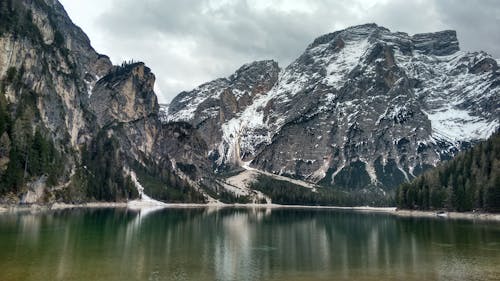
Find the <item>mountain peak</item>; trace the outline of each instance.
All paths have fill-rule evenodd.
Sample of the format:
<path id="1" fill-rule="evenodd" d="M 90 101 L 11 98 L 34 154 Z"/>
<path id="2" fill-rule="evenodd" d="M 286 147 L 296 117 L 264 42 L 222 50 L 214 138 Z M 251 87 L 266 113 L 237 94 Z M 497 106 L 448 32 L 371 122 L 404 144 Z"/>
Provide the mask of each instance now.
<path id="1" fill-rule="evenodd" d="M 342 31 L 342 32 L 347 33 L 351 33 L 366 34 L 368 35 L 375 31 L 379 30 L 382 31 L 390 32 L 390 30 L 382 26 L 380 26 L 375 23 L 366 23 L 368 24 L 363 24 L 359 25 L 351 26 L 343 30 Z"/>
<path id="2" fill-rule="evenodd" d="M 249 63 L 245 64 L 238 69 L 235 74 L 244 73 L 250 71 L 260 70 L 267 69 L 279 69 L 279 67 L 278 62 L 277 62 L 273 60 L 262 60 L 260 61 L 256 61 Z"/>
<path id="3" fill-rule="evenodd" d="M 157 99 L 153 89 L 155 81 L 155 76 L 147 66 L 141 62 L 135 62 L 117 66 L 97 82 L 92 92 L 90 99 L 92 109 L 97 118 L 99 125 L 103 126 L 115 121 L 122 122 L 128 122 L 144 118 L 152 114 L 157 114 L 159 110 Z"/>
<path id="4" fill-rule="evenodd" d="M 391 32 L 387 28 L 379 26 L 373 23 L 364 24 L 360 25 L 352 26 L 345 29 L 326 34 L 319 37 L 315 39 L 311 45 L 307 48 L 310 49 L 323 44 L 330 43 L 337 40 L 337 39 L 348 40 L 365 38 L 377 31 L 386 32 Z"/>
<path id="5" fill-rule="evenodd" d="M 400 45 L 401 49 L 405 49 L 409 43 L 412 45 L 412 50 L 418 51 L 423 54 L 430 55 L 435 55 L 439 56 L 450 55 L 460 50 L 456 31 L 452 30 L 447 30 L 428 33 L 422 33 L 411 36 L 403 32 L 392 32 L 386 28 L 373 23 L 368 23 L 349 27 L 344 29 L 323 35 L 314 40 L 308 49 L 312 49 L 320 45 L 327 44 L 333 45 L 336 47 L 342 46 L 343 42 L 355 42 L 367 39 L 372 43 L 380 40 Z"/>
<path id="6" fill-rule="evenodd" d="M 428 33 L 416 34 L 411 37 L 412 42 L 414 43 L 415 49 L 429 55 L 450 55 L 460 50 L 456 31 L 452 30 L 441 31 L 432 33 Z"/>
<path id="7" fill-rule="evenodd" d="M 241 67 L 232 75 L 228 79 L 234 83 L 240 82 L 257 81 L 264 80 L 266 76 L 273 75 L 273 73 L 277 75 L 280 70 L 279 66 L 277 62 L 273 60 L 263 60 L 261 61 L 255 61 L 251 63 L 246 64 Z"/>

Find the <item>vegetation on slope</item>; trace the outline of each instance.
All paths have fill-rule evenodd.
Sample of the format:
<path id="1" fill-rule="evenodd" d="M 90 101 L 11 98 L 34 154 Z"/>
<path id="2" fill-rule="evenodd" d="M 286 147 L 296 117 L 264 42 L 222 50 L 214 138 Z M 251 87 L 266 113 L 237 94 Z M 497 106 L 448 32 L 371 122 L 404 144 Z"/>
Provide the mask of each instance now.
<path id="1" fill-rule="evenodd" d="M 206 203 L 203 194 L 190 185 L 186 180 L 182 179 L 172 171 L 165 167 L 170 163 L 167 159 L 164 165 L 158 165 L 154 163 L 147 163 L 145 166 L 135 161 L 133 168 L 137 175 L 138 179 L 143 187 L 146 194 L 151 197 L 164 202 L 175 203 Z"/>
<path id="2" fill-rule="evenodd" d="M 485 141 L 480 143 L 470 150 L 460 154 L 455 158 L 420 176 L 411 182 L 402 184 L 397 191 L 397 203 L 399 208 L 424 210 L 443 209 L 458 211 L 482 210 L 492 212 L 500 212 L 500 131 Z"/>
<path id="3" fill-rule="evenodd" d="M 0 194 L 12 193 L 15 194 L 21 192 L 27 183 L 41 177 L 45 177 L 47 186 L 52 186 L 56 184 L 58 179 L 64 170 L 61 163 L 62 157 L 51 138 L 43 133 L 47 130 L 36 120 L 39 120 L 39 113 L 36 106 L 37 99 L 37 95 L 25 88 L 20 81 L 24 71 L 11 68 L 7 71 L 7 75 L 0 82 Z M 5 88 L 8 84 L 19 91 L 24 90 L 25 94 L 22 95 L 15 107 L 7 103 L 5 95 Z"/>
<path id="4" fill-rule="evenodd" d="M 130 177 L 125 177 L 124 172 L 124 158 L 119 147 L 118 141 L 112 136 L 108 136 L 106 131 L 101 131 L 92 142 L 88 150 L 82 152 L 82 162 L 85 168 L 88 172 L 87 176 L 88 180 L 86 188 L 87 197 L 92 201 L 123 201 L 130 199 L 137 198 L 137 191 L 135 186 Z"/>
<path id="5" fill-rule="evenodd" d="M 306 205 L 315 206 L 319 205 L 326 206 L 359 206 L 363 205 L 378 206 L 388 206 L 393 205 L 392 199 L 377 192 L 364 190 L 355 191 L 349 190 L 349 191 L 336 188 L 319 187 L 315 191 L 311 189 L 285 181 L 276 179 L 265 175 L 259 175 L 256 181 L 251 184 L 250 188 L 260 191 L 271 198 L 273 203 L 289 205 Z"/>

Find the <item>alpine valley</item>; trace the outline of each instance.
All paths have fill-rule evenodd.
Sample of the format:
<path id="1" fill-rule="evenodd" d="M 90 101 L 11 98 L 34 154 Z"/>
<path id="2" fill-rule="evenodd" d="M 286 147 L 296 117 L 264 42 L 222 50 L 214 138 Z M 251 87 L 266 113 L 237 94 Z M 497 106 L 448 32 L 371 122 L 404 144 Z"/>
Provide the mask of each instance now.
<path id="1" fill-rule="evenodd" d="M 300 57 L 284 68 L 271 60 L 253 62 L 243 66 L 230 76 L 212 81 L 176 96 L 169 105 L 159 106 L 154 90 L 155 76 L 144 63 L 132 62 L 114 66 L 108 57 L 95 52 L 84 32 L 73 24 L 58 0 L 5 0 L 0 3 L 0 203 L 19 204 L 66 202 L 116 201 L 123 202 L 140 197 L 166 202 L 201 203 L 269 203 L 357 205 L 391 205 L 397 187 L 494 134 L 500 126 L 500 61 L 483 52 L 466 52 L 460 50 L 456 32 L 451 30 L 413 35 L 391 31 L 375 24 L 359 25 L 321 36 L 312 42 Z"/>

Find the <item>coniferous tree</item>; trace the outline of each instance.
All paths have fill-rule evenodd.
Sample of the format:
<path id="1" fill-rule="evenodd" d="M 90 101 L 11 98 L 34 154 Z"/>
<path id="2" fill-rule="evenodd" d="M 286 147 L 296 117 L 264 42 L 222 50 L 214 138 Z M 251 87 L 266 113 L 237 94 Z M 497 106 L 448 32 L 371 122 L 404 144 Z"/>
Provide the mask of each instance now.
<path id="1" fill-rule="evenodd" d="M 470 211 L 476 209 L 494 212 L 500 212 L 500 132 L 498 132 L 486 141 L 480 143 L 470 150 L 462 153 L 455 158 L 420 176 L 411 182 L 402 184 L 397 191 L 396 196 L 397 203 L 400 208 L 429 210 L 427 209 L 440 209 L 445 208 L 450 210 L 463 211 Z"/>

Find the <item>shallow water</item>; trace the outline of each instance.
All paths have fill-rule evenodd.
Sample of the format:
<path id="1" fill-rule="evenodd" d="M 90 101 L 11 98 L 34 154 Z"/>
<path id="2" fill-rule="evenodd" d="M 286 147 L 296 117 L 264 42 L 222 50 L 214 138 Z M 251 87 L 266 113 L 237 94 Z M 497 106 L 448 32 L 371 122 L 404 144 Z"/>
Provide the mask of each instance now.
<path id="1" fill-rule="evenodd" d="M 363 213 L 350 211 L 305 209 L 218 209 L 193 208 L 189 209 L 165 209 L 141 213 L 124 209 L 81 210 L 67 210 L 37 214 L 0 214 L 0 280 L 254 280 L 487 280 L 500 280 L 500 224 L 496 223 L 419 218 L 403 218 L 385 214 Z"/>

